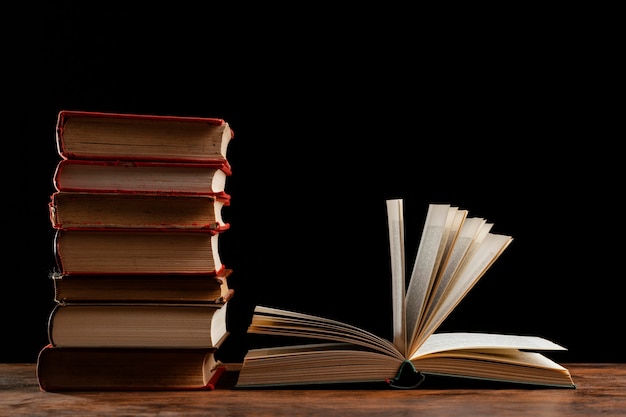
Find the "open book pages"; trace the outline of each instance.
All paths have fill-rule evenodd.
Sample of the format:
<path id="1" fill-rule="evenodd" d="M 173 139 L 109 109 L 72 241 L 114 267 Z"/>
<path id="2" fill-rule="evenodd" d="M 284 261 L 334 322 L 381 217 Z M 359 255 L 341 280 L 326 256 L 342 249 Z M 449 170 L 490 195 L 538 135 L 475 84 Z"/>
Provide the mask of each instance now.
<path id="1" fill-rule="evenodd" d="M 393 337 L 391 341 L 350 324 L 308 314 L 264 306 L 256 306 L 248 333 L 294 337 L 322 342 L 250 350 L 244 359 L 238 382 L 239 387 L 271 385 L 378 381 L 395 381 L 408 363 L 415 373 L 431 374 L 560 387 L 574 387 L 569 371 L 542 354 L 548 351 L 561 351 L 565 348 L 549 340 L 536 336 L 468 332 L 450 333 L 434 333 L 437 329 L 513 240 L 510 236 L 492 233 L 492 224 L 481 218 L 470 217 L 468 211 L 446 204 L 429 205 L 417 252 L 405 292 L 406 268 L 405 264 L 403 200 L 387 200 L 390 253 Z"/>
<path id="2" fill-rule="evenodd" d="M 566 350 L 562 346 L 541 337 L 531 336 L 465 332 L 432 334 L 412 356 L 407 358 L 390 341 L 356 326 L 323 317 L 269 307 L 257 306 L 249 329 L 249 333 L 270 335 L 319 339 L 325 342 L 252 349 L 246 356 L 237 383 L 239 387 L 348 382 L 378 382 L 393 379 L 407 359 L 414 369 L 422 373 L 561 387 L 574 387 L 568 370 L 545 356 L 541 352 Z"/>
<path id="3" fill-rule="evenodd" d="M 405 297 L 398 289 L 392 293 L 394 316 L 394 340 L 402 350 L 403 345 L 409 350 L 405 354 L 410 357 L 454 309 L 513 240 L 511 236 L 491 233 L 492 224 L 481 218 L 468 217 L 469 212 L 447 204 L 430 204 L 427 213 L 418 248 Z M 391 260 L 397 260 L 392 263 L 392 288 L 404 288 L 405 279 L 404 248 L 403 234 L 396 232 L 404 229 L 402 213 L 403 209 L 403 201 L 398 199 L 387 201 Z"/>
<path id="4" fill-rule="evenodd" d="M 475 350 L 484 350 L 484 353 L 491 353 L 489 349 L 548 351 L 565 350 L 565 348 L 547 339 L 535 336 L 529 336 L 471 332 L 450 332 L 436 333 L 430 336 L 412 356 L 406 357 L 396 348 L 394 344 L 384 338 L 356 326 L 323 317 L 286 310 L 261 306 L 257 306 L 249 329 L 251 333 L 320 339 L 348 343 L 365 347 L 377 351 L 401 361 L 408 359 L 412 360 L 424 356 L 447 351 L 463 350 L 469 353 Z"/>

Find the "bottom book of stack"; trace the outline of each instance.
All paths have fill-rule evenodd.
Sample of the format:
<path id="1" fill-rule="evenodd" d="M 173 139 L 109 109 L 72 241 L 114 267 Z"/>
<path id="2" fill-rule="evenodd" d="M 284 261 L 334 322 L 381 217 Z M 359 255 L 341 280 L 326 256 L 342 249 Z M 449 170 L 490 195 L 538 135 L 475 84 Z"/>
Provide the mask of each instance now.
<path id="1" fill-rule="evenodd" d="M 226 319 L 228 302 L 223 304 L 145 304 L 137 303 L 97 304 L 93 303 L 71 304 L 57 304 L 50 315 L 48 326 L 49 343 L 39 353 L 36 369 L 39 386 L 43 391 L 92 390 L 212 390 L 224 369 L 214 355 L 228 335 Z"/>
<path id="2" fill-rule="evenodd" d="M 41 350 L 38 358 L 37 373 L 40 389 L 50 392 L 76 390 L 82 391 L 99 390 L 213 390 L 225 368 L 214 357 L 215 348 L 170 348 L 102 348 L 56 347 L 49 345 Z"/>

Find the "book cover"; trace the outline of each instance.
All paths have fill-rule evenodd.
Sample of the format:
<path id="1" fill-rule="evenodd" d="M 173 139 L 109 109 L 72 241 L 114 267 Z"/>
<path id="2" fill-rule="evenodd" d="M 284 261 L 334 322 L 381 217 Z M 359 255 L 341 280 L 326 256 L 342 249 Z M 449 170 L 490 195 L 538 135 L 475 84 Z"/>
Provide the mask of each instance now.
<path id="1" fill-rule="evenodd" d="M 234 296 L 234 289 L 229 287 L 228 278 L 232 273 L 232 269 L 225 269 L 215 276 L 191 275 L 64 275 L 55 272 L 50 274 L 54 289 L 54 301 L 60 304 L 77 303 L 100 303 L 105 302 L 118 303 L 131 302 L 154 303 L 192 303 L 223 304 Z"/>
<path id="2" fill-rule="evenodd" d="M 220 118 L 175 116 L 165 115 L 130 114 L 82 111 L 63 110 L 58 113 L 56 128 L 56 142 L 59 155 L 65 159 L 148 161 L 196 162 L 217 161 L 226 161 L 228 144 L 234 138 L 234 133 L 227 122 Z"/>
<path id="3" fill-rule="evenodd" d="M 83 348 L 77 347 L 61 348 L 47 345 L 39 352 L 36 365 L 36 377 L 41 390 L 51 392 L 74 391 L 91 391 L 132 390 L 136 391 L 213 390 L 225 371 L 215 356 L 215 348 L 182 348 L 163 349 L 141 348 Z"/>
<path id="4" fill-rule="evenodd" d="M 53 175 L 53 185 L 57 191 L 89 192 L 142 193 L 169 194 L 209 195 L 219 197 L 228 197 L 225 189 L 227 177 L 233 174 L 228 162 L 224 161 L 200 163 L 155 162 L 137 161 L 116 161 L 63 159 L 58 162 Z"/>
<path id="5" fill-rule="evenodd" d="M 58 272 L 63 275 L 90 275 L 115 274 L 138 275 L 146 274 L 163 275 L 216 275 L 225 268 L 219 253 L 219 237 L 223 232 L 213 230 L 159 229 L 123 229 L 56 229 L 53 246 Z"/>
<path id="6" fill-rule="evenodd" d="M 220 305 L 185 303 L 178 304 L 164 303 L 74 303 L 72 304 L 56 304 L 49 316 L 48 325 L 48 335 L 49 343 L 56 347 L 162 348 L 196 348 L 219 347 L 229 334 L 226 319 L 228 303 Z"/>
<path id="7" fill-rule="evenodd" d="M 230 204 L 230 199 L 204 195 L 168 195 L 140 194 L 98 193 L 56 192 L 51 195 L 49 205 L 50 220 L 53 228 L 58 229 L 108 228 L 115 229 L 133 228 L 144 229 L 190 229 L 221 231 L 226 230 L 231 226 L 223 220 L 222 209 Z"/>

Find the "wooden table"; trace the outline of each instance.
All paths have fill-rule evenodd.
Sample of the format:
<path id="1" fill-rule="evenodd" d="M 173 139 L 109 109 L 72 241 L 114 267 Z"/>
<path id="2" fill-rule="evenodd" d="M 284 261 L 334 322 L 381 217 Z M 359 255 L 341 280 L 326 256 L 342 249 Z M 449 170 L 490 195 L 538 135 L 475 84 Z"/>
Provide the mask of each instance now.
<path id="1" fill-rule="evenodd" d="M 574 389 L 529 389 L 497 386 L 429 384 L 425 382 L 420 388 L 413 390 L 377 389 L 352 387 L 336 389 L 277 389 L 249 390 L 231 389 L 236 375 L 229 375 L 215 391 L 188 392 L 77 392 L 59 393 L 41 392 L 37 384 L 34 364 L 0 364 L 0 416 L 178 416 L 275 416 L 360 416 L 371 415 L 387 417 L 414 415 L 441 416 L 531 416 L 535 417 L 558 416 L 626 416 L 626 363 L 565 364 L 569 369 L 578 388 Z"/>

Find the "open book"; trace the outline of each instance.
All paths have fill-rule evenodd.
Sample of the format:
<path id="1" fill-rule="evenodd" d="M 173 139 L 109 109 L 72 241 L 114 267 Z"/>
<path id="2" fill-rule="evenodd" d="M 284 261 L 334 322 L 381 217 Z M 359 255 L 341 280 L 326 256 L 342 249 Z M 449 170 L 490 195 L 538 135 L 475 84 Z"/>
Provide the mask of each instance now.
<path id="1" fill-rule="evenodd" d="M 350 383 L 385 381 L 392 387 L 407 388 L 418 386 L 427 374 L 551 387 L 575 387 L 569 371 L 546 356 L 544 352 L 566 350 L 561 345 L 537 336 L 464 332 L 434 332 L 512 241 L 512 237 L 491 232 L 493 224 L 481 218 L 468 216 L 468 211 L 446 204 L 430 204 L 407 287 L 405 281 L 404 223 L 402 199 L 387 200 L 391 264 L 393 341 L 387 340 L 363 329 L 328 318 L 263 306 L 256 307 L 247 333 L 295 337 L 307 341 L 297 345 L 250 349 L 244 359 L 237 383 L 238 388 L 296 385 Z M 319 343 L 310 341 L 321 338 Z"/>

